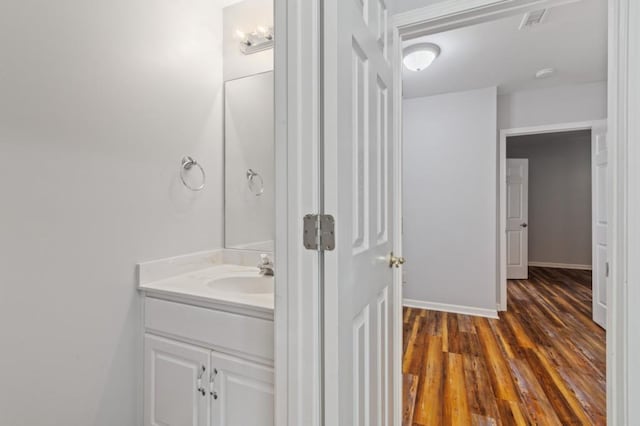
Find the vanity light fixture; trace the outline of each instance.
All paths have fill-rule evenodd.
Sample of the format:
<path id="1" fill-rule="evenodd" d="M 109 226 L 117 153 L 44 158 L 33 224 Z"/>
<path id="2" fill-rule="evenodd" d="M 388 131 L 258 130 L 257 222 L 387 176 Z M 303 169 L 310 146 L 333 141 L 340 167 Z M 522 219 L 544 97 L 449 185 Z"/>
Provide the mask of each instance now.
<path id="1" fill-rule="evenodd" d="M 435 59 L 439 56 L 441 50 L 438 45 L 431 43 L 419 43 L 406 47 L 403 51 L 403 64 L 408 69 L 415 72 L 423 70 L 431 65 Z"/>
<path id="2" fill-rule="evenodd" d="M 274 42 L 274 35 L 272 27 L 259 26 L 256 30 L 251 33 L 247 34 L 241 31 L 236 31 L 236 35 L 240 40 L 240 49 L 243 54 L 247 55 L 273 48 Z"/>

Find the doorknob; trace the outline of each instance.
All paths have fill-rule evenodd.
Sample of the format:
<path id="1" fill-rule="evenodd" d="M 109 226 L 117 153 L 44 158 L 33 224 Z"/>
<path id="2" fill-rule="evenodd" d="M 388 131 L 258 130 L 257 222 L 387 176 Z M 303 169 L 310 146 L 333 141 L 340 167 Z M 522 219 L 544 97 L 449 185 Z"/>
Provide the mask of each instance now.
<path id="1" fill-rule="evenodd" d="M 528 224 L 526 223 L 522 223 L 520 226 L 523 228 L 527 228 L 528 226 Z"/>
<path id="2" fill-rule="evenodd" d="M 389 267 L 392 268 L 394 267 L 398 268 L 405 263 L 405 259 L 402 257 L 398 257 L 394 256 L 393 252 L 390 253 Z"/>

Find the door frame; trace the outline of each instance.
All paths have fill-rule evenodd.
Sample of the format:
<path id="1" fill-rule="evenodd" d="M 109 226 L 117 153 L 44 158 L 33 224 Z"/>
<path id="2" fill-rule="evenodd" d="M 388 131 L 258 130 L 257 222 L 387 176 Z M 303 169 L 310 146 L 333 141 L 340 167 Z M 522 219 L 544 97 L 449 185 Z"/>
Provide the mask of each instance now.
<path id="1" fill-rule="evenodd" d="M 499 263 L 498 280 L 497 305 L 499 311 L 507 311 L 507 243 L 506 239 L 507 215 L 507 207 L 506 203 L 507 195 L 506 169 L 507 159 L 507 139 L 511 137 L 540 134 L 559 133 L 583 130 L 592 130 L 595 126 L 606 123 L 607 119 L 590 121 L 561 123 L 517 128 L 501 129 L 499 133 L 499 163 L 498 196 L 499 203 L 498 246 Z M 595 190 L 592 184 L 591 188 L 592 196 Z M 592 150 L 590 150 L 590 157 L 593 156 Z M 593 233 L 593 223 L 592 225 L 592 235 Z M 594 243 L 592 240 L 592 250 Z M 591 147 L 591 140 L 589 144 Z"/>
<path id="2" fill-rule="evenodd" d="M 640 262 L 628 262 L 630 255 L 640 259 L 640 191 L 636 187 L 629 188 L 629 182 L 640 182 L 640 169 L 629 165 L 640 165 L 640 124 L 636 119 L 640 113 L 640 42 L 640 2 L 633 0 L 607 0 L 609 12 L 608 21 L 608 104 L 607 113 L 610 162 L 613 189 L 610 200 L 610 257 L 611 271 L 608 289 L 607 332 L 607 423 L 624 425 L 640 418 L 640 367 L 631 361 L 640 357 L 640 341 L 637 337 L 637 331 L 640 327 L 640 313 L 627 307 L 640 304 Z M 402 75 L 401 52 L 402 40 L 496 19 L 510 15 L 571 2 L 562 0 L 444 0 L 422 8 L 395 15 L 392 20 L 394 42 L 393 47 L 394 64 L 396 147 L 402 153 L 402 91 Z M 401 396 L 401 389 L 395 388 L 396 394 Z"/>
<path id="3" fill-rule="evenodd" d="M 318 310 L 307 308 L 317 306 L 321 269 L 320 255 L 303 250 L 300 221 L 304 213 L 318 211 L 320 180 L 319 167 L 321 110 L 319 97 L 321 80 L 320 76 L 321 0 L 275 0 L 275 35 L 276 188 L 276 244 L 277 275 L 275 281 L 275 421 L 278 426 L 320 425 L 322 407 L 319 351 L 320 319 Z M 608 114 L 611 163 L 613 170 L 614 191 L 612 195 L 611 252 L 611 275 L 608 298 L 607 367 L 607 419 L 609 424 L 629 424 L 640 417 L 640 392 L 640 365 L 631 361 L 640 358 L 640 342 L 636 333 L 640 326 L 640 313 L 627 307 L 640 305 L 640 264 L 626 259 L 640 257 L 640 191 L 627 183 L 640 181 L 640 169 L 630 166 L 640 164 L 640 124 L 636 119 L 640 114 L 640 42 L 640 23 L 640 2 L 633 0 L 609 0 L 609 41 Z M 401 51 L 399 43 L 403 37 L 423 35 L 548 5 L 546 0 L 444 0 L 426 7 L 392 17 L 395 99 L 395 152 L 402 152 L 401 107 Z M 395 365 L 394 397 L 402 399 L 401 370 Z M 396 351 L 401 355 L 401 346 L 396 344 Z M 398 425 L 401 413 L 395 416 Z"/>
<path id="4" fill-rule="evenodd" d="M 275 44 L 274 56 L 275 106 L 275 206 L 276 212 L 275 235 L 275 308 L 274 312 L 275 424 L 291 426 L 298 425 L 322 426 L 321 337 L 321 254 L 303 248 L 302 217 L 308 213 L 320 213 L 321 167 L 321 69 L 320 45 L 321 31 L 321 0 L 274 0 Z"/>

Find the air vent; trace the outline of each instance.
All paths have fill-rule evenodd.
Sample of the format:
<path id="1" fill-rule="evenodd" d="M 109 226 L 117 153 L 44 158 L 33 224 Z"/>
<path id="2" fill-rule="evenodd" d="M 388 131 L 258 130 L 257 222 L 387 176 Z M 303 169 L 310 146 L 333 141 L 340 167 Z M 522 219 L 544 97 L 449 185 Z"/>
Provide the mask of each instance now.
<path id="1" fill-rule="evenodd" d="M 527 12 L 524 16 L 519 27 L 520 30 L 530 28 L 543 22 L 547 15 L 549 9 L 541 9 L 535 11 Z"/>

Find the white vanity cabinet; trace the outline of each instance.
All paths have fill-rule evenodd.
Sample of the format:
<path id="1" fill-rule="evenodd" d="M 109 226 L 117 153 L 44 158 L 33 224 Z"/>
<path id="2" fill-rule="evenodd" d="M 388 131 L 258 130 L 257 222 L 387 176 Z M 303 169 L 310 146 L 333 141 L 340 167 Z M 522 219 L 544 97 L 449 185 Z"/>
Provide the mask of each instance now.
<path id="1" fill-rule="evenodd" d="M 274 413 L 274 402 L 273 369 L 263 367 L 253 363 L 214 352 L 211 356 L 211 364 L 213 373 L 212 390 L 213 394 L 211 411 L 212 419 L 211 426 L 229 426 L 233 425 L 254 426 L 273 425 Z"/>
<path id="2" fill-rule="evenodd" d="M 144 422 L 146 426 L 176 425 L 203 426 L 208 425 L 209 411 L 209 400 L 208 389 L 198 390 L 200 382 L 208 381 L 207 377 L 210 361 L 210 351 L 193 346 L 155 336 L 147 333 L 144 340 L 145 350 L 145 377 L 144 381 L 145 391 L 144 399 L 145 413 L 145 418 Z"/>
<path id="3" fill-rule="evenodd" d="M 260 318 L 177 302 L 145 297 L 144 373 L 144 425 L 149 426 L 269 426 L 274 424 L 273 321 L 267 318 Z"/>

